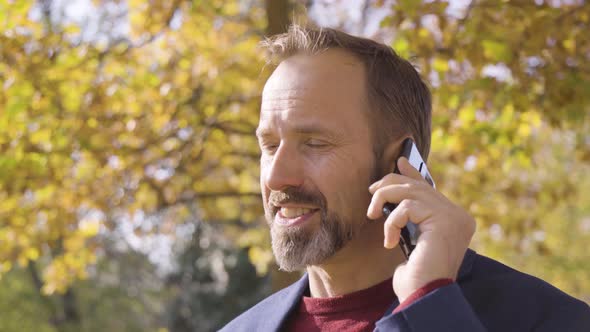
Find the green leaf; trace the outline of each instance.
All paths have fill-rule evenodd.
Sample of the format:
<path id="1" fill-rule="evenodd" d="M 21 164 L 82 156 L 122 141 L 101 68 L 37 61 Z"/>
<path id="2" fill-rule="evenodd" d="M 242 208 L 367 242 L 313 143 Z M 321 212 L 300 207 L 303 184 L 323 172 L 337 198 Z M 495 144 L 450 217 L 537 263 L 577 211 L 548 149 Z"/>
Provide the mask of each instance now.
<path id="1" fill-rule="evenodd" d="M 512 50 L 505 44 L 501 42 L 493 40 L 482 40 L 481 44 L 483 48 L 483 52 L 485 57 L 492 61 L 509 62 L 512 58 Z"/>

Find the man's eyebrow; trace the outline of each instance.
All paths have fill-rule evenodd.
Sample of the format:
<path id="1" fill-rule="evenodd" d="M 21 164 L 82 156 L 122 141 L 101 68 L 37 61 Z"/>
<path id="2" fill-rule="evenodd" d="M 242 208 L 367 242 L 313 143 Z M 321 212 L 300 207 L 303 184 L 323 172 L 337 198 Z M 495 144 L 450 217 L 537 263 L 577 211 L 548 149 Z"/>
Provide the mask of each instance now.
<path id="1" fill-rule="evenodd" d="M 308 124 L 306 125 L 301 125 L 289 128 L 289 131 L 293 132 L 293 133 L 301 135 L 320 134 L 328 136 L 334 136 L 335 134 L 334 132 L 325 126 L 320 125 L 316 124 Z M 273 135 L 271 131 L 265 128 L 260 128 L 260 127 L 256 129 L 256 136 L 259 138 L 263 138 L 268 137 Z"/>
<path id="2" fill-rule="evenodd" d="M 272 134 L 269 130 L 262 128 L 258 127 L 255 132 L 256 137 L 258 138 L 262 138 L 267 137 L 272 135 Z"/>

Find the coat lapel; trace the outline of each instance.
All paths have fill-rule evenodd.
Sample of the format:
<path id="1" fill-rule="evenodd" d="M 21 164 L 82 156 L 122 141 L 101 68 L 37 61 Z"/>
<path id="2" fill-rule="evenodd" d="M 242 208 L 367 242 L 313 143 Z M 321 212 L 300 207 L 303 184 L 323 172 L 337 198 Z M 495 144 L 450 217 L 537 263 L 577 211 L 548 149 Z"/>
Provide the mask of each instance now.
<path id="1" fill-rule="evenodd" d="M 262 327 L 261 331 L 278 331 L 281 329 L 281 325 L 285 322 L 291 312 L 296 309 L 300 301 L 308 287 L 308 277 L 306 273 L 304 276 L 295 283 L 287 288 L 282 296 L 272 303 L 269 304 L 269 308 L 271 312 L 268 316 L 263 318 Z"/>

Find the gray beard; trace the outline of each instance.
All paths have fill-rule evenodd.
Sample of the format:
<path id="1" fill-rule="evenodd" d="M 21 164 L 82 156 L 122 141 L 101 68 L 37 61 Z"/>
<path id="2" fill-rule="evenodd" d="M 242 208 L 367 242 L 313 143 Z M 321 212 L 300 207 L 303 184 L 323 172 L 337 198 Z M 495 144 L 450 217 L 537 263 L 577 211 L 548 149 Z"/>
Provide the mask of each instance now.
<path id="1" fill-rule="evenodd" d="M 319 192 L 307 192 L 291 188 L 282 192 L 271 192 L 268 204 L 265 208 L 265 216 L 270 227 L 272 249 L 277 263 L 280 269 L 290 272 L 303 269 L 308 266 L 320 264 L 344 247 L 363 227 L 365 223 L 371 223 L 367 218 L 363 223 L 357 224 L 352 220 L 345 221 L 337 214 L 328 212 L 326 198 Z M 320 207 L 321 221 L 319 230 L 310 231 L 302 227 L 282 227 L 274 224 L 274 215 L 278 212 L 277 208 L 271 208 L 271 203 L 278 203 L 287 201 L 312 203 L 316 206 Z M 382 174 L 386 174 L 387 170 L 380 170 L 377 161 L 373 167 L 367 186 L 381 178 Z M 380 160 L 380 155 L 375 153 L 375 160 Z"/>
<path id="2" fill-rule="evenodd" d="M 355 232 L 351 223 L 344 223 L 338 215 L 328 215 L 322 211 L 320 229 L 313 231 L 309 231 L 302 227 L 287 228 L 278 226 L 273 223 L 272 219 L 268 220 L 271 227 L 271 239 L 273 252 L 279 268 L 285 271 L 290 272 L 303 269 L 307 266 L 320 264 L 327 259 L 332 256 L 349 242 L 353 237 Z"/>

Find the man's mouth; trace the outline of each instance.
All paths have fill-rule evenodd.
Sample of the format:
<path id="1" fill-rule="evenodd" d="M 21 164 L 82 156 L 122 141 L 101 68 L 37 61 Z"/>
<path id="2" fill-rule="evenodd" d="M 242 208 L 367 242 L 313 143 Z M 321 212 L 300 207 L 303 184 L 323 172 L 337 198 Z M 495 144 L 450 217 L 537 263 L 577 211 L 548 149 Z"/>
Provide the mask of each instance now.
<path id="1" fill-rule="evenodd" d="M 304 215 L 313 211 L 312 209 L 308 208 L 293 208 L 281 207 L 279 211 L 282 217 L 289 218 L 295 218 Z"/>
<path id="2" fill-rule="evenodd" d="M 281 225 L 286 226 L 293 226 L 300 225 L 309 220 L 319 209 L 306 208 L 302 207 L 280 207 L 275 216 L 275 222 Z"/>

